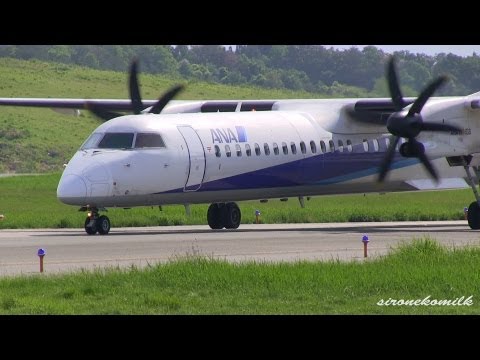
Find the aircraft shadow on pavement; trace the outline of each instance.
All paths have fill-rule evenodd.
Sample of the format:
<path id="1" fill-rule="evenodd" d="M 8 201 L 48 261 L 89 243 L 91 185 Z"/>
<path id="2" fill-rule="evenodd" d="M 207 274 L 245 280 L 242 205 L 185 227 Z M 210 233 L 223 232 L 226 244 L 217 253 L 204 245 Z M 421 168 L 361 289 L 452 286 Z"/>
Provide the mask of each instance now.
<path id="1" fill-rule="evenodd" d="M 210 229 L 190 230 L 186 229 L 178 230 L 136 230 L 129 232 L 116 232 L 115 230 L 109 233 L 107 237 L 116 236 L 160 235 L 177 234 L 208 234 L 227 233 L 282 232 L 296 232 L 300 231 L 305 232 L 334 233 L 352 232 L 367 233 L 397 233 L 402 232 L 407 233 L 432 232 L 447 233 L 472 232 L 467 226 L 461 228 L 457 225 L 443 224 L 425 226 L 421 225 L 416 226 L 410 224 L 390 226 L 386 225 L 375 225 L 368 225 L 353 227 L 342 226 L 327 228 L 320 227 L 308 228 L 295 227 L 291 228 L 255 229 L 230 229 L 214 230 Z M 78 233 L 70 233 L 40 234 L 36 236 L 79 236 L 90 237 L 93 239 L 98 239 L 99 235 L 86 235 L 80 228 Z"/>

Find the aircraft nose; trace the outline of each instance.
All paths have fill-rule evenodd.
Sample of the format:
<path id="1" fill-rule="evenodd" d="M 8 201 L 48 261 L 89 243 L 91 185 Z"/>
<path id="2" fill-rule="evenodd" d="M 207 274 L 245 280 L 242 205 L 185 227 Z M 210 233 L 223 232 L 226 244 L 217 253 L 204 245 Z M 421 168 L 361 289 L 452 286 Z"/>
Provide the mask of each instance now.
<path id="1" fill-rule="evenodd" d="M 80 204 L 84 204 L 86 200 L 87 188 L 85 181 L 79 175 L 69 174 L 61 178 L 57 190 L 57 198 L 62 202 L 66 204 L 76 205 Z"/>

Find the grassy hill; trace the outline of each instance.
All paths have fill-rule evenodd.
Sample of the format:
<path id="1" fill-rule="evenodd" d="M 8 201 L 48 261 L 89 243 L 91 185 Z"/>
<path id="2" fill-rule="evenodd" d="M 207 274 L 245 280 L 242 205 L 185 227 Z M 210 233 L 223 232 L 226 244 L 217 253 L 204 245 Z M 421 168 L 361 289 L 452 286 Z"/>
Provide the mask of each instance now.
<path id="1" fill-rule="evenodd" d="M 61 170 L 63 164 L 67 162 L 87 137 L 101 122 L 84 110 L 79 117 L 61 114 L 48 109 L 30 108 L 0 107 L 0 173 L 41 173 Z M 5 58 L 0 58 L 0 97 L 98 98 L 128 98 L 127 81 L 127 69 L 123 72 L 96 70 L 78 66 L 32 60 L 28 61 Z M 243 99 L 304 98 L 325 97 L 324 95 L 284 90 L 222 85 L 203 82 L 189 82 L 185 91 L 177 99 Z M 175 83 L 185 83 L 184 79 L 167 77 L 160 75 L 140 74 L 140 81 L 143 99 L 156 99 L 164 91 Z"/>

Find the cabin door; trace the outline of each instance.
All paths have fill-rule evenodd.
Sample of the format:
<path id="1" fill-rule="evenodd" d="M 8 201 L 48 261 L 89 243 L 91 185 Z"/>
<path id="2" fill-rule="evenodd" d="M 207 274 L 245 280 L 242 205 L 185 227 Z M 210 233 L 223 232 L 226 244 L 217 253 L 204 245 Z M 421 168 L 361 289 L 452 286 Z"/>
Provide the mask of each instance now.
<path id="1" fill-rule="evenodd" d="M 189 126 L 177 126 L 186 143 L 189 155 L 189 170 L 184 188 L 184 191 L 196 191 L 201 187 L 205 172 L 206 163 L 203 145 L 200 138 L 194 129 Z"/>

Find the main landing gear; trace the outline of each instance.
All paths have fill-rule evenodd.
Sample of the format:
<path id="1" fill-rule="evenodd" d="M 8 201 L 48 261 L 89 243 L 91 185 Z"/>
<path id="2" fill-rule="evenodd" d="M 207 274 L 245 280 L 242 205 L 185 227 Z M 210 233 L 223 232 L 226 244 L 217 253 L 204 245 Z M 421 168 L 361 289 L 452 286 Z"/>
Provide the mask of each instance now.
<path id="1" fill-rule="evenodd" d="M 466 165 L 465 164 L 464 168 L 467 174 L 469 181 L 471 187 L 474 193 L 476 200 L 469 205 L 467 217 L 468 223 L 471 229 L 476 230 L 480 229 L 480 196 L 476 188 L 475 182 L 470 172 L 470 166 Z M 480 171 L 478 167 L 472 166 L 478 179 L 480 179 Z"/>
<path id="2" fill-rule="evenodd" d="M 91 235 L 95 235 L 97 232 L 102 235 L 105 235 L 109 233 L 111 224 L 109 219 L 106 215 L 99 216 L 98 208 L 91 208 L 88 212 L 87 218 L 86 218 L 84 227 L 87 234 Z"/>
<path id="3" fill-rule="evenodd" d="M 213 229 L 221 229 L 225 227 L 227 229 L 235 229 L 239 227 L 241 220 L 241 212 L 237 204 L 232 202 L 227 203 L 214 203 L 209 206 L 207 214 L 207 219 L 209 226 Z"/>

